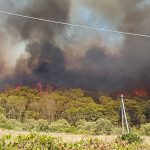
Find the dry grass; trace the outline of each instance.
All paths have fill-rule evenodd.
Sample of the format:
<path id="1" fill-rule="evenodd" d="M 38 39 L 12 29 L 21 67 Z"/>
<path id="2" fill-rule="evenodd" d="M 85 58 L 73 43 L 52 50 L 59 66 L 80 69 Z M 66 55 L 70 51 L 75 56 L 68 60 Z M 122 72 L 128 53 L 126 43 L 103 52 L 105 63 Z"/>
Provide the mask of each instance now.
<path id="1" fill-rule="evenodd" d="M 54 137 L 60 138 L 65 142 L 77 142 L 83 139 L 86 140 L 84 139 L 93 138 L 97 138 L 103 141 L 111 142 L 115 140 L 117 136 L 115 135 L 106 136 L 106 135 L 95 136 L 85 135 L 77 135 L 62 133 L 45 133 L 41 132 L 41 134 L 46 134 L 50 135 Z M 17 136 L 19 134 L 30 134 L 31 132 L 24 131 L 20 131 L 4 130 L 0 129 L 0 136 L 10 134 L 14 136 Z M 150 137 L 143 137 L 144 139 L 144 143 L 148 143 L 149 145 L 150 141 Z"/>

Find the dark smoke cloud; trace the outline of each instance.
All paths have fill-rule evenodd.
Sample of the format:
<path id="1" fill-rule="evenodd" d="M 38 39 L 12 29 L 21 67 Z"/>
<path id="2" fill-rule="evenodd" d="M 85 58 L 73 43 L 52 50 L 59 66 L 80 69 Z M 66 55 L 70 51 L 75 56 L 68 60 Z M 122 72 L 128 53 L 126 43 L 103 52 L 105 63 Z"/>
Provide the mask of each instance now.
<path id="1" fill-rule="evenodd" d="M 26 15 L 31 16 L 48 19 L 63 21 L 67 21 L 69 13 L 69 1 L 67 0 L 62 0 L 64 1 L 58 0 L 35 0 L 31 0 L 33 1 L 28 1 L 28 6 L 19 11 L 19 13 Z M 31 20 L 19 18 L 13 19 L 15 18 L 10 17 L 8 20 L 7 25 L 8 23 L 9 28 L 12 32 L 14 35 L 14 32 L 18 33 L 24 39 L 30 40 L 37 39 L 37 35 L 39 40 L 43 38 L 51 40 L 53 39 L 53 36 L 57 26 L 52 24 L 39 22 Z M 63 26 L 59 26 L 60 29 Z"/>
<path id="2" fill-rule="evenodd" d="M 64 66 L 65 66 L 64 54 L 61 49 L 55 46 L 49 42 L 47 41 L 41 41 L 41 43 L 31 43 L 27 48 L 27 52 L 30 53 L 30 57 L 31 56 L 27 61 L 26 68 L 32 69 L 31 70 L 30 76 L 23 77 L 25 81 L 21 84 L 35 84 L 39 81 L 46 85 L 47 84 L 61 84 L 61 79 L 65 78 L 65 70 Z M 23 63 L 22 64 L 22 59 L 21 59 L 16 70 L 16 72 L 20 72 L 20 74 L 18 74 L 18 78 L 20 79 L 20 82 L 22 82 L 22 76 L 25 74 L 23 70 L 25 69 L 23 67 L 23 69 L 21 68 Z"/>
<path id="3" fill-rule="evenodd" d="M 150 82 L 150 75 L 149 77 L 150 72 L 149 69 L 150 65 L 150 61 L 149 57 L 150 53 L 150 47 L 149 40 L 150 39 L 134 37 L 136 38 L 126 38 L 126 40 L 125 40 L 122 48 L 123 64 L 126 65 L 126 78 L 131 82 L 127 82 L 126 85 L 128 88 L 130 84 L 131 89 L 132 87 L 150 88 L 149 84 Z M 150 11 L 150 5 L 145 5 L 145 7 L 143 7 L 140 5 L 138 5 L 138 8 L 133 8 L 129 11 L 124 19 L 124 26 L 121 26 L 121 29 L 123 29 L 126 31 L 132 32 L 136 32 L 150 35 L 150 29 L 149 31 L 150 21 L 150 15 L 149 17 Z"/>
<path id="4" fill-rule="evenodd" d="M 26 85 L 36 84 L 40 79 L 44 83 L 51 83 L 51 81 L 57 83 L 55 78 L 61 74 L 65 71 L 64 59 L 64 55 L 62 51 L 54 42 L 55 32 L 59 33 L 65 26 L 59 26 L 46 23 L 22 19 L 23 18 L 18 18 L 8 17 L 6 21 L 5 27 L 9 30 L 9 36 L 13 38 L 18 36 L 22 40 L 27 41 L 26 52 L 28 55 L 28 57 L 21 56 L 18 61 L 14 70 L 13 76 L 6 78 L 4 83 L 17 84 Z M 44 1 L 36 0 L 32 0 L 34 1 L 29 1 L 27 6 L 18 11 L 16 10 L 18 13 L 31 16 L 55 20 L 62 21 L 66 22 L 69 16 L 69 11 L 70 5 L 68 0 L 42 0 Z M 8 5 L 13 1 L 8 1 L 7 6 Z"/>
<path id="5" fill-rule="evenodd" d="M 86 35 L 85 31 L 80 30 L 78 41 L 73 39 L 78 37 L 70 36 L 68 41 L 66 35 L 66 29 L 70 30 L 66 26 L 49 24 L 50 23 L 45 23 L 17 18 L 8 17 L 3 25 L 3 29 L 7 29 L 9 30 L 2 33 L 9 35 L 14 43 L 20 41 L 25 41 L 29 44 L 26 45 L 25 51 L 28 55 L 28 58 L 23 55 L 19 58 L 15 67 L 10 75 L 0 80 L 3 85 L 5 84 L 36 85 L 40 80 L 45 86 L 48 84 L 65 87 L 78 87 L 91 90 L 100 90 L 106 92 L 113 92 L 138 88 L 150 88 L 149 84 L 150 82 L 150 58 L 149 60 L 150 48 L 149 39 L 136 37 L 122 36 L 122 38 L 119 42 L 119 51 L 115 52 L 115 50 L 106 39 L 100 33 L 100 37 L 96 33 L 86 32 L 92 35 L 91 38 Z M 89 20 L 89 22 L 96 22 L 102 15 L 106 20 L 107 22 L 118 30 L 122 31 L 147 34 L 150 34 L 150 4 L 144 4 L 147 0 L 132 0 L 134 1 L 126 0 L 127 1 L 116 0 L 112 1 L 106 0 L 97 1 L 99 0 L 82 0 L 82 5 L 98 15 Z M 21 14 L 37 17 L 56 20 L 65 22 L 69 22 L 71 20 L 71 12 L 75 3 L 71 2 L 68 0 L 37 0 L 27 1 L 21 7 L 15 6 L 16 2 L 7 0 L 5 7 L 10 6 L 10 2 L 13 4 L 15 11 Z M 77 49 L 79 46 L 78 55 L 74 55 L 73 50 Z M 0 46 L 0 53 L 5 53 L 1 50 L 7 45 Z M 18 41 L 14 41 L 14 37 L 18 37 Z M 77 60 L 74 65 L 71 60 Z M 117 42 L 117 35 L 113 35 Z M 9 37 L 0 39 L 2 41 L 7 39 Z M 0 67 L 0 71 L 5 70 L 4 68 Z M 110 38 L 108 32 L 106 37 Z M 83 17 L 82 24 L 85 21 Z M 77 12 L 78 8 L 75 7 Z M 76 33 L 76 30 L 72 31 Z"/>

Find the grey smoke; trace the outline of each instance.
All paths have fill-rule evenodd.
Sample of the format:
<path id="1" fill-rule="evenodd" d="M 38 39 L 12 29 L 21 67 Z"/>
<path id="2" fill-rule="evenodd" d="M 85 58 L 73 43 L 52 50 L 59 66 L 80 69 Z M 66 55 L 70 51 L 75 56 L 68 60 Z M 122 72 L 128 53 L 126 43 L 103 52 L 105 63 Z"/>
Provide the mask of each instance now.
<path id="1" fill-rule="evenodd" d="M 113 92 L 125 90 L 130 90 L 136 88 L 144 88 L 149 89 L 150 77 L 150 73 L 149 69 L 150 65 L 150 58 L 149 60 L 150 48 L 149 39 L 136 37 L 122 36 L 122 40 L 118 42 L 119 51 L 115 52 L 115 47 L 110 46 L 110 42 L 106 41 L 110 34 L 107 33 L 104 39 L 104 33 L 94 33 L 86 31 L 71 29 L 65 26 L 46 23 L 21 19 L 23 18 L 3 17 L 4 21 L 2 27 L 5 32 L 0 32 L 3 35 L 8 34 L 12 40 L 12 44 L 19 41 L 28 41 L 25 50 L 28 55 L 28 57 L 21 56 L 17 61 L 16 67 L 14 68 L 12 73 L 0 79 L 2 84 L 25 85 L 36 85 L 40 80 L 45 85 L 50 84 L 63 87 L 78 87 L 91 90 L 100 90 L 106 92 Z M 131 2 L 130 0 L 123 1 L 119 0 L 112 1 L 104 0 L 100 1 L 96 0 L 92 1 L 86 0 L 82 0 L 82 5 L 97 15 L 88 21 L 90 22 L 96 22 L 101 17 L 105 18 L 106 22 L 107 22 L 118 30 L 122 31 L 146 34 L 150 34 L 150 4 L 144 4 L 146 0 L 135 0 Z M 74 19 L 71 15 L 74 3 L 67 0 L 42 0 L 44 1 L 37 0 L 27 1 L 21 5 L 14 0 L 10 1 L 8 0 L 5 2 L 0 1 L 3 5 L 2 8 L 6 10 L 12 6 L 15 12 L 26 15 L 48 19 L 51 19 L 66 22 Z M 4 44 L 0 46 L 0 53 L 5 55 L 3 49 L 7 45 L 5 44 L 7 38 L 0 38 L 0 41 L 4 41 Z M 8 68 L 1 66 L 0 71 L 2 73 Z M 75 33 L 70 36 L 67 38 L 67 31 Z M 83 17 L 82 23 L 86 22 Z M 110 35 L 115 38 L 117 35 Z M 18 37 L 18 41 L 13 39 Z M 7 62 L 6 58 L 3 62 Z M 77 52 L 73 52 L 77 49 Z M 80 34 L 79 37 L 76 35 Z"/>

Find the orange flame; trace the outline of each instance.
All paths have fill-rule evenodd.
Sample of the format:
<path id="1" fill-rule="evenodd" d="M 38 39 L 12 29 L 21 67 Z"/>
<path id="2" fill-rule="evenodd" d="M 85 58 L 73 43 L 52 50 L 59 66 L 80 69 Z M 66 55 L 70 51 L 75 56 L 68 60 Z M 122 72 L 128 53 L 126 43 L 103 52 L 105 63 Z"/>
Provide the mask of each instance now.
<path id="1" fill-rule="evenodd" d="M 138 97 L 144 97 L 148 96 L 148 94 L 146 90 L 144 89 L 137 89 L 133 91 L 133 94 Z"/>
<path id="2" fill-rule="evenodd" d="M 42 83 L 40 82 L 39 81 L 37 87 L 38 85 L 38 90 L 41 94 L 42 90 Z"/>
<path id="3" fill-rule="evenodd" d="M 21 87 L 20 85 L 17 85 L 15 89 L 18 91 L 22 88 Z"/>

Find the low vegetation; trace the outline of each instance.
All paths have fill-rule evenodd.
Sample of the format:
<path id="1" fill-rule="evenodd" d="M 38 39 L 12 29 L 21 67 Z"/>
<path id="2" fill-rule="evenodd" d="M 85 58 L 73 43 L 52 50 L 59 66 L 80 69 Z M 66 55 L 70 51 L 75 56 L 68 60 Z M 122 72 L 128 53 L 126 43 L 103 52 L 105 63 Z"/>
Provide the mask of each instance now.
<path id="1" fill-rule="evenodd" d="M 128 143 L 131 143 L 129 144 L 134 143 L 139 143 L 143 141 L 143 139 L 138 135 L 133 133 L 129 133 L 127 134 L 123 134 L 120 138 L 121 140 L 128 141 Z"/>
<path id="2" fill-rule="evenodd" d="M 127 140 L 125 141 L 118 139 L 116 141 L 112 142 L 104 142 L 97 139 L 92 139 L 82 140 L 78 142 L 74 143 L 65 143 L 60 139 L 55 138 L 47 135 L 34 134 L 31 134 L 27 135 L 19 135 L 15 137 L 14 137 L 10 135 L 2 136 L 0 139 L 0 149 L 3 150 L 17 150 L 15 149 L 26 150 L 145 150 L 143 149 L 148 150 L 150 145 L 146 144 L 143 144 L 139 142 L 130 142 Z"/>

